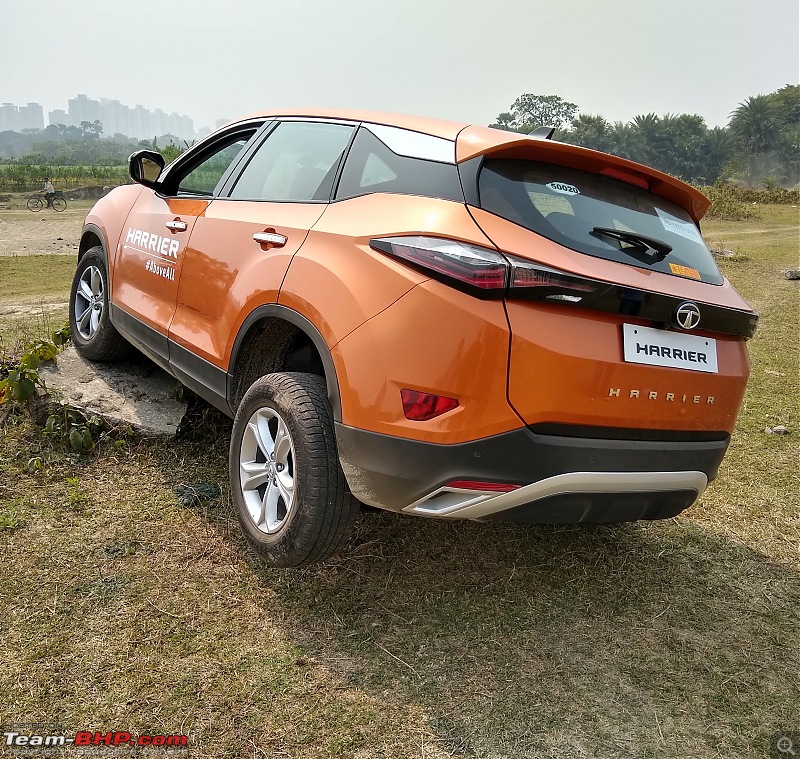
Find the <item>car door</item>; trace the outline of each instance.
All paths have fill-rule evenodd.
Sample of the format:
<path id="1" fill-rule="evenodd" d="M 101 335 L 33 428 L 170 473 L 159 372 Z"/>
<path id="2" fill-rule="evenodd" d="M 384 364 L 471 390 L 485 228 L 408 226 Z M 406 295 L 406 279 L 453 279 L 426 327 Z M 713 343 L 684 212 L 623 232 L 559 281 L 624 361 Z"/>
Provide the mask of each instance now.
<path id="1" fill-rule="evenodd" d="M 125 332 L 159 358 L 168 360 L 168 331 L 174 312 L 187 243 L 197 219 L 205 213 L 216 190 L 261 124 L 249 123 L 230 129 L 190 151 L 163 172 L 159 182 L 159 192 L 149 189 L 142 192 L 131 210 L 119 240 L 113 273 L 114 321 Z"/>
<path id="2" fill-rule="evenodd" d="M 329 202 L 335 175 L 353 134 L 355 124 L 303 120 L 276 123 L 261 145 L 246 157 L 236 176 L 229 177 L 220 197 L 212 201 L 203 215 L 196 220 L 186 252 L 177 295 L 177 305 L 169 334 L 174 365 L 179 376 L 204 374 L 217 380 L 221 393 L 223 375 L 215 369 L 226 370 L 236 333 L 244 318 L 258 306 L 276 302 L 283 279 L 292 258 Z"/>

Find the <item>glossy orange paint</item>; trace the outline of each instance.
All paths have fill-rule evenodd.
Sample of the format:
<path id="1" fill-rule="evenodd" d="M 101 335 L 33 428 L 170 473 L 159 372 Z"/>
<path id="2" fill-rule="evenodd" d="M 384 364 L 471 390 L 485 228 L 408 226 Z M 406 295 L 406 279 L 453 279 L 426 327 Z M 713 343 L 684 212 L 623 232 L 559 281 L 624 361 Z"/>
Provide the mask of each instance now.
<path id="1" fill-rule="evenodd" d="M 170 330 L 170 338 L 220 368 L 227 368 L 234 341 L 244 319 L 259 306 L 276 302 L 281 285 L 292 258 L 307 238 L 308 231 L 324 211 L 325 203 L 285 203 L 220 199 L 212 202 L 201 219 L 197 219 L 185 257 L 185 261 L 177 296 L 177 306 Z M 267 231 L 275 232 L 288 238 L 282 247 L 269 247 L 254 240 L 252 235 Z"/>
<path id="2" fill-rule="evenodd" d="M 425 234 L 450 237 L 482 245 L 492 245 L 476 226 L 464 205 L 450 201 L 414 196 L 372 194 L 331 204 L 311 231 L 306 243 L 293 260 L 280 294 L 279 303 L 293 309 L 313 322 L 331 348 L 356 328 L 380 312 L 428 277 L 369 248 L 370 239 L 390 235 L 412 235 Z"/>
<path id="3" fill-rule="evenodd" d="M 146 190 L 140 194 L 129 214 L 119 236 L 112 276 L 114 294 L 112 301 L 163 335 L 167 335 L 175 309 L 177 294 L 186 248 L 196 219 L 204 213 L 210 201 L 190 198 L 162 198 Z M 183 231 L 172 231 L 165 224 L 179 222 L 186 225 Z"/>
<path id="4" fill-rule="evenodd" d="M 583 311 L 565 305 L 528 303 L 508 300 L 507 309 L 512 332 L 509 383 L 509 401 L 527 424 L 558 423 L 642 429 L 732 431 L 749 374 L 749 362 L 744 340 L 721 334 L 692 333 L 715 338 L 717 345 L 719 374 L 626 363 L 622 353 L 622 322 L 643 325 L 647 323 L 633 317 Z"/>
<path id="5" fill-rule="evenodd" d="M 430 280 L 421 283 L 389 307 L 342 340 L 333 351 L 341 396 L 343 423 L 353 427 L 415 440 L 447 444 L 463 442 L 516 429 L 524 425 L 505 399 L 509 345 L 508 324 L 502 300 L 482 301 L 438 282 Z M 444 395 L 458 399 L 458 408 L 425 422 L 411 421 L 404 417 L 400 392 L 403 388 Z"/>
<path id="6" fill-rule="evenodd" d="M 113 269 L 118 248 L 116 243 L 119 239 L 125 222 L 133 205 L 144 190 L 142 186 L 136 184 L 121 186 L 97 201 L 87 215 L 84 221 L 84 225 L 92 225 L 99 229 L 103 240 L 111 242 L 110 249 L 106 251 L 108 258 L 109 269 Z"/>
<path id="7" fill-rule="evenodd" d="M 621 316 L 577 310 L 564 305 L 478 300 L 369 248 L 375 237 L 406 235 L 441 236 L 507 252 L 591 279 L 737 309 L 750 308 L 728 283 L 716 286 L 577 253 L 490 213 L 455 202 L 415 196 L 371 194 L 330 204 L 274 203 L 240 200 L 164 200 L 137 187 L 139 196 L 126 223 L 102 228 L 116 244 L 113 270 L 114 302 L 214 365 L 227 371 L 235 338 L 246 318 L 259 306 L 276 302 L 306 317 L 320 331 L 332 354 L 340 392 L 344 425 L 414 440 L 451 444 L 473 440 L 543 422 L 650 429 L 731 431 L 750 370 L 744 340 L 717 334 L 719 375 L 624 363 L 622 357 Z M 647 179 L 653 192 L 683 206 L 697 221 L 707 211 L 708 201 L 700 192 L 667 175 L 619 158 L 581 148 L 475 126 L 395 114 L 294 109 L 291 118 L 320 117 L 394 125 L 455 141 L 459 163 L 479 155 L 533 159 L 593 171 L 613 166 Z M 164 222 L 177 218 L 187 222 L 173 280 L 160 281 L 144 268 L 148 253 L 125 243 L 126 230 L 132 226 L 165 236 Z M 410 421 L 404 417 L 400 395 L 401 387 L 458 398 L 459 407 L 427 422 Z M 273 230 L 288 237 L 283 248 L 264 249 L 252 239 L 253 233 Z M 116 192 L 113 210 L 98 206 L 97 221 L 123 218 L 126 193 Z"/>

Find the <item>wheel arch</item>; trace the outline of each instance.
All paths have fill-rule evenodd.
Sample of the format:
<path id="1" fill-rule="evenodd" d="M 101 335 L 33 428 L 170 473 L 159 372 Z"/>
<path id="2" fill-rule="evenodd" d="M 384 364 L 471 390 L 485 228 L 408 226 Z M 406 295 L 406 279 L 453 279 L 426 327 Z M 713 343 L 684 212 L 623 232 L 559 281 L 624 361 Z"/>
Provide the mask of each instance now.
<path id="1" fill-rule="evenodd" d="M 332 409 L 334 421 L 341 422 L 342 415 L 338 378 L 330 349 L 317 327 L 305 317 L 292 309 L 276 304 L 268 304 L 256 308 L 243 322 L 236 336 L 231 353 L 227 375 L 227 400 L 234 414 L 248 387 L 260 376 L 266 373 L 282 371 L 309 371 L 323 376 L 326 382 L 328 396 Z M 258 352 L 258 356 L 249 357 L 249 351 Z M 315 370 L 316 359 L 319 363 Z"/>
<path id="2" fill-rule="evenodd" d="M 108 259 L 107 248 L 103 232 L 95 224 L 86 224 L 83 229 L 80 240 L 77 259 L 80 261 L 87 251 L 93 247 L 100 246 L 103 250 L 106 261 L 108 267 Z"/>

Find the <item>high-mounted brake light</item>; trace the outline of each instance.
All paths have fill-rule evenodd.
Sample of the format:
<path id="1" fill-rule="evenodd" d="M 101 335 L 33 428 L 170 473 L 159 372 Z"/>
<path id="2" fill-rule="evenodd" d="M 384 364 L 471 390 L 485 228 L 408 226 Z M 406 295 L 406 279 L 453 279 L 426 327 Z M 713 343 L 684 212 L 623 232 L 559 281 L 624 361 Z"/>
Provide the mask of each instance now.
<path id="1" fill-rule="evenodd" d="M 457 399 L 403 388 L 400 393 L 405 417 L 413 421 L 426 421 L 441 415 L 458 407 L 459 403 Z"/>
<path id="2" fill-rule="evenodd" d="M 507 285 L 508 264 L 504 256 L 490 249 L 450 239 L 422 236 L 406 236 L 372 239 L 369 244 L 373 249 L 389 255 L 413 266 L 450 285 L 484 298 L 501 297 Z"/>
<path id="3" fill-rule="evenodd" d="M 647 179 L 632 172 L 625 171 L 614 168 L 608 167 L 601 170 L 600 174 L 649 190 L 649 183 Z"/>

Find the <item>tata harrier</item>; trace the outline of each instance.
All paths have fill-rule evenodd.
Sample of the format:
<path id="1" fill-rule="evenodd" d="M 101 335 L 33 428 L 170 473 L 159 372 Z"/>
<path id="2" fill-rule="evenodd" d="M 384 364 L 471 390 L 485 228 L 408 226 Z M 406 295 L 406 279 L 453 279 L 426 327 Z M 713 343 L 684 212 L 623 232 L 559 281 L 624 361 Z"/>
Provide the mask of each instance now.
<path id="1" fill-rule="evenodd" d="M 387 510 L 430 517 L 521 522 L 613 522 L 672 517 L 692 505 L 715 476 L 730 439 L 749 373 L 746 345 L 758 317 L 719 271 L 698 227 L 710 203 L 698 190 L 668 175 L 621 158 L 548 139 L 450 122 L 380 113 L 303 111 L 259 114 L 226 125 L 166 166 L 160 154 L 143 149 L 130 157 L 132 184 L 115 189 L 93 207 L 83 226 L 70 304 L 72 334 L 78 352 L 92 361 L 120 360 L 133 345 L 203 398 L 233 418 L 229 463 L 232 497 L 244 534 L 267 561 L 280 567 L 305 564 L 327 558 L 345 542 L 361 503 Z"/>

